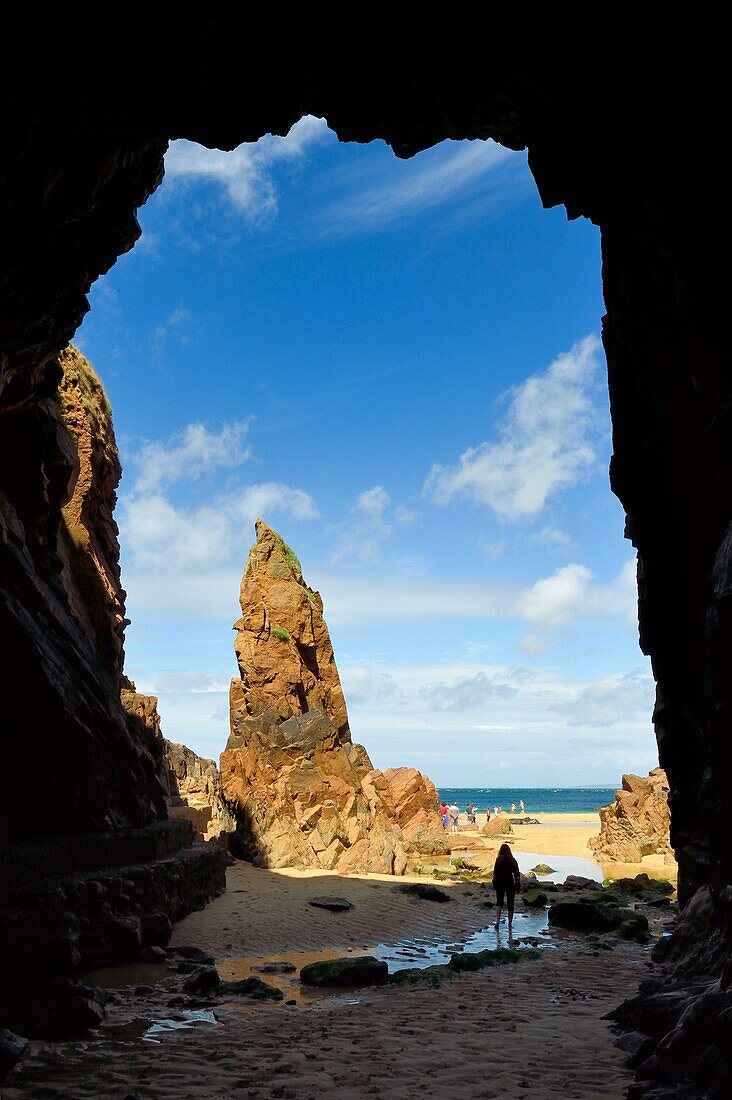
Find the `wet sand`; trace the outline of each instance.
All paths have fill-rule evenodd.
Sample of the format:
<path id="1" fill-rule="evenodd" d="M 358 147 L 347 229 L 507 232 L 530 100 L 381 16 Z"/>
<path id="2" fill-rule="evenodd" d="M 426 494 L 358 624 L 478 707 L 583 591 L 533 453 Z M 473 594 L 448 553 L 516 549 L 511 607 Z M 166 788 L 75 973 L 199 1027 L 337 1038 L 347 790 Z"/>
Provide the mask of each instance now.
<path id="1" fill-rule="evenodd" d="M 470 1098 L 621 1098 L 631 1079 L 604 1014 L 634 992 L 647 971 L 650 947 L 609 938 L 613 950 L 595 950 L 586 939 L 555 931 L 536 938 L 551 945 L 537 958 L 452 978 L 438 987 L 392 987 L 325 996 L 312 1005 L 216 1005 L 215 1021 L 140 1037 L 150 1023 L 176 1013 L 165 1005 L 182 980 L 159 967 L 150 968 L 149 992 L 117 991 L 110 1006 L 110 1030 L 80 1043 L 35 1043 L 2 1095 L 7 1100 L 37 1100 L 57 1097 L 108 1100 L 206 1100 L 210 1097 L 255 1098 L 387 1097 L 396 1100 L 454 1095 Z M 234 957 L 273 956 L 332 947 L 362 953 L 365 946 L 396 941 L 453 940 L 458 945 L 492 921 L 493 911 L 484 907 L 485 892 L 473 884 L 446 884 L 451 900 L 447 905 L 413 899 L 393 889 L 397 882 L 380 876 L 344 878 L 334 874 L 262 871 L 239 863 L 228 871 L 228 894 L 179 923 L 172 942 L 203 947 L 214 955 L 227 977 L 236 973 Z M 309 906 L 308 897 L 331 893 L 351 900 L 355 908 L 341 914 Z M 521 919 L 518 906 L 514 933 L 545 918 L 535 912 Z M 488 929 L 498 946 L 507 944 L 506 932 Z"/>

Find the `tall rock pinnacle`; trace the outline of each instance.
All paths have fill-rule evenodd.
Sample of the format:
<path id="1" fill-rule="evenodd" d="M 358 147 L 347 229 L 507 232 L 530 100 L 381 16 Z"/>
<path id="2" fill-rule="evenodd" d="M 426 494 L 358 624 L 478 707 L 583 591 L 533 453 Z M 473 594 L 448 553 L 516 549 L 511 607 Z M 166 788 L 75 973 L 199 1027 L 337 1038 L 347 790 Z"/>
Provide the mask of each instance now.
<path id="1" fill-rule="evenodd" d="M 434 785 L 414 769 L 396 769 L 393 780 L 373 766 L 365 749 L 351 741 L 346 705 L 319 594 L 305 584 L 297 557 L 276 532 L 260 519 L 256 524 L 256 542 L 249 554 L 240 591 L 242 618 L 236 623 L 235 649 L 241 677 L 232 680 L 230 698 L 230 736 L 221 760 L 221 777 L 226 797 L 237 807 L 238 828 L 233 843 L 239 853 L 263 866 L 323 867 L 349 873 L 373 872 L 403 874 L 406 868 L 406 851 L 441 852 L 446 849 Z"/>
<path id="2" fill-rule="evenodd" d="M 350 739 L 347 709 L 324 616 L 321 596 L 305 584 L 298 557 L 262 519 L 256 521 L 256 542 L 250 552 L 240 589 L 241 618 L 234 626 L 238 632 L 235 647 L 240 673 L 241 702 L 248 716 L 257 717 L 271 708 L 282 721 L 318 709 L 328 716 L 343 742 Z"/>

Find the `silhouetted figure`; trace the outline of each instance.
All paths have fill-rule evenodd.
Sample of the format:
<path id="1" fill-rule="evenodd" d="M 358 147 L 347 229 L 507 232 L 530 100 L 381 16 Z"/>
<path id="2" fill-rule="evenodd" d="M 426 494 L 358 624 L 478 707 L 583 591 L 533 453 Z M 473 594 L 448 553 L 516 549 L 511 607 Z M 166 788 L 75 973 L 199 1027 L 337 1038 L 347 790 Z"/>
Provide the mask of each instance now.
<path id="1" fill-rule="evenodd" d="M 497 896 L 496 927 L 499 927 L 504 900 L 508 911 L 508 925 L 509 933 L 511 933 L 516 890 L 520 890 L 520 872 L 518 864 L 512 853 L 509 845 L 505 842 L 500 848 L 494 865 L 493 876 L 493 884 Z"/>

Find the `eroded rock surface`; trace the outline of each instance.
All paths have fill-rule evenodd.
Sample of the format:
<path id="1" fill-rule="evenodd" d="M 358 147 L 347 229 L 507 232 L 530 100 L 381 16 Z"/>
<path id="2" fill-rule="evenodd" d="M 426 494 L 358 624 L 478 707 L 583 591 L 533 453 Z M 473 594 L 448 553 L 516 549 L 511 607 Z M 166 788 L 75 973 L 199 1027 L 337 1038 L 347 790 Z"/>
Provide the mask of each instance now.
<path id="1" fill-rule="evenodd" d="M 316 710 L 325 714 L 343 740 L 350 740 L 347 711 L 328 631 L 323 616 L 321 596 L 305 584 L 298 558 L 279 536 L 260 519 L 256 524 L 256 541 L 249 554 L 240 590 L 242 617 L 236 624 L 235 650 L 240 672 L 237 688 L 237 708 L 243 707 L 248 716 L 256 717 L 270 710 L 280 722 Z"/>
<path id="2" fill-rule="evenodd" d="M 616 801 L 600 809 L 601 829 L 599 837 L 590 839 L 589 844 L 598 859 L 606 862 L 638 863 L 647 855 L 662 855 L 667 863 L 674 864 L 675 858 L 670 843 L 669 785 L 664 770 L 657 767 L 646 778 L 626 773 L 622 778 L 622 788 L 616 792 Z"/>
<path id="3" fill-rule="evenodd" d="M 163 739 L 168 777 L 168 813 L 171 818 L 185 818 L 191 821 L 200 837 L 206 841 L 224 836 L 234 831 L 236 823 L 225 801 L 219 771 L 215 761 L 200 757 L 186 746 Z"/>
<path id="4" fill-rule="evenodd" d="M 120 468 L 110 408 L 101 382 L 86 359 L 71 346 L 59 355 L 58 398 L 48 397 L 35 412 L 22 413 L 3 425 L 0 457 L 15 438 L 38 442 L 47 431 L 43 464 L 31 474 L 19 449 L 12 459 L 13 475 L 0 494 L 0 570 L 12 575 L 12 598 L 0 602 L 3 655 L 2 677 L 23 707 L 8 705 L 5 709 L 7 766 L 10 775 L 27 772 L 29 740 L 33 744 L 33 780 L 44 793 L 44 814 L 27 813 L 27 794 L 17 782 L 9 783 L 0 807 L 0 834 L 11 840 L 146 825 L 165 818 L 164 791 L 159 780 L 159 756 L 144 724 L 129 721 L 120 703 L 124 660 L 125 596 L 120 579 L 118 533 L 113 516 Z M 52 520 L 43 512 L 53 503 L 55 510 Z"/>
<path id="5" fill-rule="evenodd" d="M 388 785 L 394 820 L 402 829 L 408 851 L 423 854 L 437 854 L 450 851 L 439 814 L 439 800 L 435 786 L 429 778 L 413 767 L 385 769 L 383 776 Z"/>
<path id="6" fill-rule="evenodd" d="M 236 843 L 243 854 L 264 866 L 322 867 L 342 871 L 402 874 L 406 867 L 406 845 L 417 851 L 445 851 L 435 785 L 413 769 L 396 769 L 386 774 L 374 768 L 365 749 L 351 741 L 346 705 L 319 594 L 305 584 L 296 554 L 260 519 L 256 525 L 257 540 L 250 553 L 240 591 L 242 617 L 235 625 L 240 678 L 232 680 L 230 696 L 231 733 L 220 763 L 225 797 L 238 806 L 239 826 Z"/>
<path id="7" fill-rule="evenodd" d="M 199 840 L 207 841 L 235 831 L 235 821 L 225 801 L 218 769 L 214 761 L 200 757 L 186 746 L 168 741 L 163 735 L 156 697 L 138 693 L 134 684 L 125 678 L 120 700 L 131 723 L 143 730 L 148 738 L 159 766 L 160 780 L 164 790 L 169 818 L 191 821 Z"/>

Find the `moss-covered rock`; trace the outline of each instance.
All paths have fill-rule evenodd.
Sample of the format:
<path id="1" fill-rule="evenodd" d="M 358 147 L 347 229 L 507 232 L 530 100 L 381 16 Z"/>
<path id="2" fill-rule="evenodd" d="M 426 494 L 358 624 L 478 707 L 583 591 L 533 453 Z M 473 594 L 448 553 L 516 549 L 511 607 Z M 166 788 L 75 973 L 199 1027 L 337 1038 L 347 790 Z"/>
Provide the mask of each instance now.
<path id="1" fill-rule="evenodd" d="M 540 889 L 526 889 L 522 895 L 523 901 L 526 906 L 533 908 L 539 908 L 548 905 L 548 895 Z"/>
<path id="2" fill-rule="evenodd" d="M 622 911 L 616 907 L 584 898 L 570 901 L 561 901 L 549 906 L 548 919 L 550 925 L 577 931 L 598 932 L 615 931 L 623 921 Z"/>
<path id="3" fill-rule="evenodd" d="M 437 964 L 424 968 L 407 968 L 399 970 L 389 976 L 389 984 L 398 985 L 408 985 L 419 983 L 436 986 L 460 973 L 477 971 L 488 967 L 513 963 L 538 957 L 539 953 L 536 949 L 519 949 L 499 948 L 494 950 L 488 949 L 478 952 L 453 954 L 447 964 Z"/>
<path id="4" fill-rule="evenodd" d="M 229 982 L 221 982 L 214 992 L 218 996 L 240 996 L 259 1001 L 280 1001 L 285 996 L 281 990 L 256 977 L 251 977 L 242 980 Z"/>
<path id="5" fill-rule="evenodd" d="M 649 927 L 647 918 L 643 914 L 633 911 L 625 910 L 621 912 L 625 918 L 617 929 L 618 935 L 627 940 L 638 939 L 645 937 Z"/>
<path id="6" fill-rule="evenodd" d="M 354 988 L 385 983 L 389 977 L 387 964 L 371 956 L 342 958 L 309 964 L 300 970 L 300 979 L 303 985 L 331 988 L 349 987 Z"/>

